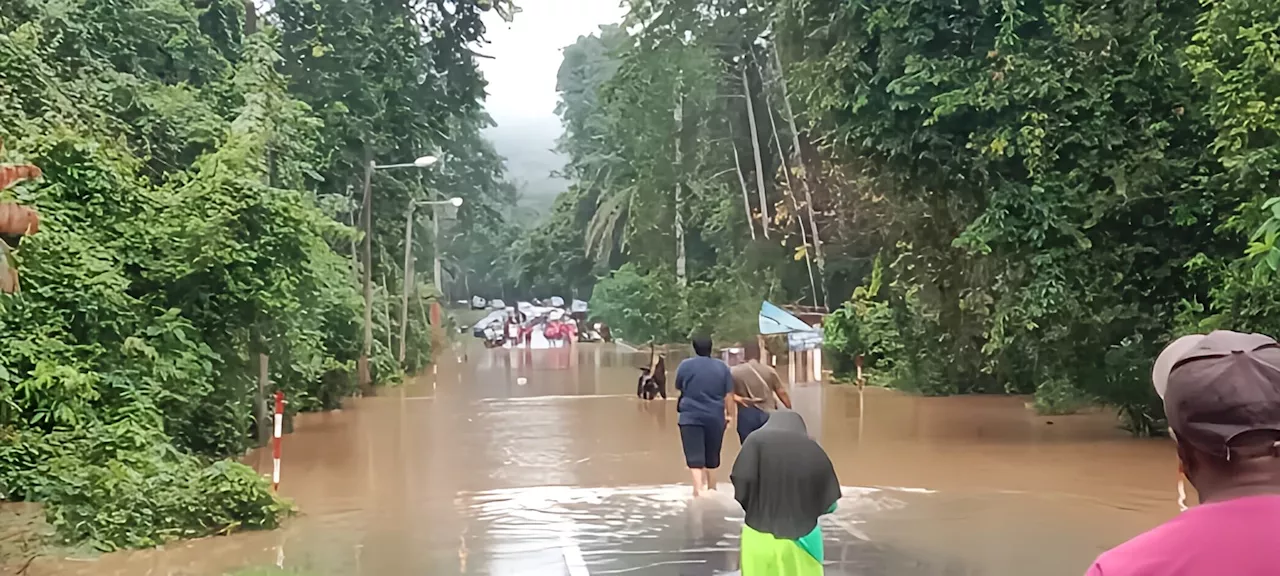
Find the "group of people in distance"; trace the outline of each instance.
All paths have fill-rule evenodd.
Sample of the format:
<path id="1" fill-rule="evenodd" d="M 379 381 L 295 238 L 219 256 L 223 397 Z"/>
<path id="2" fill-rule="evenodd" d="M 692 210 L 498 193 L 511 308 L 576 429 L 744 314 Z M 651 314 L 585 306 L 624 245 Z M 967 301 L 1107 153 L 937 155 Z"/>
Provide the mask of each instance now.
<path id="1" fill-rule="evenodd" d="M 569 346 L 576 343 L 579 327 L 576 319 L 562 310 L 554 309 L 543 320 L 543 335 L 551 347 L 558 348 Z M 523 346 L 527 348 L 531 346 L 536 326 L 530 322 L 527 314 L 514 307 L 508 307 L 503 325 L 504 336 L 511 347 Z"/>
<path id="2" fill-rule="evenodd" d="M 1227 331 L 1183 336 L 1167 346 L 1157 358 L 1152 374 L 1153 385 L 1164 404 L 1171 436 L 1175 440 L 1180 473 L 1195 489 L 1201 502 L 1173 519 L 1099 556 L 1084 576 L 1280 576 L 1280 344 L 1268 336 Z M 834 511 L 841 489 L 830 458 L 808 435 L 802 418 L 791 410 L 785 387 L 772 368 L 754 359 L 732 366 L 712 357 L 710 338 L 694 338 L 695 356 L 681 363 L 675 374 L 681 441 L 696 497 L 714 488 L 724 433 L 734 419 L 742 446 L 730 473 L 736 499 L 746 512 L 741 541 L 742 576 L 805 576 L 823 574 L 823 551 L 819 517 Z M 657 363 L 650 365 L 650 376 L 663 373 Z M 664 376 L 659 395 L 666 397 Z"/>

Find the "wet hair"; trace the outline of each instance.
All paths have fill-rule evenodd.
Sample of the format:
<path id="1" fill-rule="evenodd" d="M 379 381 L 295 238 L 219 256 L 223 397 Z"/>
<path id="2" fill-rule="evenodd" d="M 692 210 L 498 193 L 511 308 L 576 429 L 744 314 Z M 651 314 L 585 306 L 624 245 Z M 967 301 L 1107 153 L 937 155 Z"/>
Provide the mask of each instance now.
<path id="1" fill-rule="evenodd" d="M 692 339 L 692 345 L 696 354 L 699 356 L 710 356 L 712 351 L 712 341 L 710 337 L 706 336 L 694 336 Z"/>

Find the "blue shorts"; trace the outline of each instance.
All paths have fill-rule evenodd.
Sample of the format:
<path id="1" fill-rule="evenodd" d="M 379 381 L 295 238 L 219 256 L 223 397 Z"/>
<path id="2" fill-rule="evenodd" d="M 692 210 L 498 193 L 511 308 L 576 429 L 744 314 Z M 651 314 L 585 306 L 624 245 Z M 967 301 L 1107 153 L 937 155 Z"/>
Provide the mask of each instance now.
<path id="1" fill-rule="evenodd" d="M 683 424 L 679 425 L 682 445 L 687 467 L 693 469 L 715 469 L 720 466 L 722 445 L 725 428 L 725 424 L 722 420 L 718 426 L 710 423 L 694 424 Z"/>
<path id="2" fill-rule="evenodd" d="M 737 432 L 740 439 L 740 443 L 744 443 L 748 435 L 758 429 L 766 423 L 769 417 L 769 413 L 757 407 L 751 406 L 742 406 L 738 408 L 737 427 Z"/>

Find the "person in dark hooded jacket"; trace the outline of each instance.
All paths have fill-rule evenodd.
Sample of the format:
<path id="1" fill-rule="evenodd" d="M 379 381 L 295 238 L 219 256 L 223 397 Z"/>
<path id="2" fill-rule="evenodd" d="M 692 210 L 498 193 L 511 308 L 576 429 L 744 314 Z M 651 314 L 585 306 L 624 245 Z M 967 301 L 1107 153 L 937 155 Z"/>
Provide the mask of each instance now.
<path id="1" fill-rule="evenodd" d="M 732 468 L 731 477 L 736 499 L 745 511 L 741 540 L 740 565 L 743 576 L 813 576 L 823 574 L 824 553 L 819 517 L 834 511 L 841 494 L 840 484 L 828 455 L 808 434 L 803 420 L 797 412 L 780 410 L 772 413 L 766 423 L 747 437 Z"/>

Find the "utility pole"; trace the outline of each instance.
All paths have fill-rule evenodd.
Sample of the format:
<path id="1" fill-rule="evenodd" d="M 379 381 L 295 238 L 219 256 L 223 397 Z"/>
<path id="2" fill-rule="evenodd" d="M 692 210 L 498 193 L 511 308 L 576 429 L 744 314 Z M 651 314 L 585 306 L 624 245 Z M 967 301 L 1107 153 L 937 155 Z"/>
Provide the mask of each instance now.
<path id="1" fill-rule="evenodd" d="M 442 270 L 440 249 L 439 242 L 439 217 L 438 202 L 432 204 L 433 242 L 434 272 L 433 281 L 436 289 L 443 299 L 444 293 L 442 282 Z"/>
<path id="2" fill-rule="evenodd" d="M 372 214 L 371 181 L 376 165 L 373 160 L 368 160 L 366 167 L 363 186 L 362 228 L 364 233 L 363 244 L 363 286 L 364 308 L 364 335 L 362 353 L 358 361 L 358 373 L 359 383 L 362 393 L 369 393 L 372 389 L 371 371 L 369 363 L 372 350 L 373 333 L 372 328 L 372 291 L 371 278 L 372 272 L 371 251 L 372 229 Z"/>
<path id="3" fill-rule="evenodd" d="M 372 231 L 372 207 L 371 180 L 376 169 L 417 168 L 426 168 L 436 163 L 437 158 L 433 156 L 423 156 L 410 163 L 377 165 L 369 153 L 363 183 L 363 201 L 362 228 L 364 233 L 363 248 L 364 337 L 362 353 L 358 361 L 358 377 L 362 393 L 369 395 L 372 391 L 372 380 L 369 362 L 372 351 L 373 332 L 372 327 L 372 260 L 371 253 Z M 390 331 L 388 312 L 388 331 Z M 388 342 L 388 349 L 392 345 Z"/>
<path id="4" fill-rule="evenodd" d="M 747 69 L 747 60 L 743 58 L 740 71 L 744 98 L 745 99 L 756 170 L 756 181 L 762 215 L 762 232 L 765 239 L 769 239 L 769 225 L 770 217 L 765 190 L 764 177 L 764 169 L 762 163 L 759 139 L 750 84 Z"/>
<path id="5" fill-rule="evenodd" d="M 815 259 L 818 267 L 819 277 L 823 285 L 822 298 L 822 307 L 827 308 L 827 289 L 825 273 L 825 260 L 815 214 L 814 203 L 810 182 L 810 174 L 805 164 L 794 112 L 790 103 L 784 68 L 776 42 L 772 48 L 778 70 L 779 78 L 787 118 L 793 141 L 793 152 L 796 158 L 796 162 L 801 168 L 800 178 L 806 198 L 806 204 L 813 243 Z M 803 230 L 803 221 L 800 226 Z M 779 145 L 781 155 L 781 144 Z"/>
<path id="6" fill-rule="evenodd" d="M 404 268 L 405 272 L 404 286 L 402 286 L 402 302 L 400 318 L 400 341 L 398 358 L 402 365 L 406 357 L 407 323 L 409 296 L 414 291 L 415 279 L 413 271 L 414 265 L 414 259 L 412 253 L 412 234 L 413 216 L 416 206 L 430 204 L 433 209 L 433 223 L 434 239 L 433 244 L 435 281 L 438 291 L 441 280 L 441 264 L 439 244 L 439 212 L 438 207 L 442 204 L 450 204 L 456 207 L 460 207 L 463 201 L 458 196 L 445 201 L 409 201 L 406 212 Z M 434 309 L 432 314 L 438 317 L 439 311 Z M 439 306 L 437 301 L 434 306 Z"/>
<path id="7" fill-rule="evenodd" d="M 399 362 L 403 365 L 406 355 L 407 323 L 409 295 L 413 285 L 412 231 L 413 215 L 415 203 L 412 199 L 408 203 L 406 213 L 404 267 L 404 277 L 401 289 L 402 295 L 402 302 L 400 320 L 400 335 L 398 355 Z"/>

